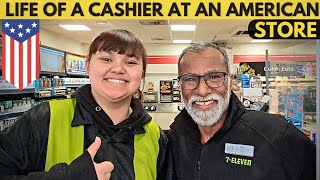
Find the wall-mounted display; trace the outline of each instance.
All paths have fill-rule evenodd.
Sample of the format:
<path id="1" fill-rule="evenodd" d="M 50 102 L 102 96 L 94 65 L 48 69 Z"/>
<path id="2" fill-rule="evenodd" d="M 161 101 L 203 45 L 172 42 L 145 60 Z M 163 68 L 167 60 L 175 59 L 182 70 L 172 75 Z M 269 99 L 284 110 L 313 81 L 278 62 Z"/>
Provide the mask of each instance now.
<path id="1" fill-rule="evenodd" d="M 258 75 L 258 74 L 262 76 L 266 75 L 265 74 L 265 69 L 264 71 L 265 63 L 266 62 L 241 62 L 239 68 L 239 73 L 243 74 L 254 75 Z"/>
<path id="2" fill-rule="evenodd" d="M 172 102 L 172 81 L 170 80 L 160 80 L 160 102 Z"/>
<path id="3" fill-rule="evenodd" d="M 78 55 L 66 52 L 66 64 L 67 74 L 82 75 L 87 75 L 85 67 L 85 56 Z"/>
<path id="4" fill-rule="evenodd" d="M 284 76 L 300 78 L 313 79 L 315 78 L 316 72 L 316 64 L 313 62 L 293 62 L 295 63 L 289 62 L 280 62 L 282 63 L 275 62 L 271 62 L 270 64 L 270 68 L 265 68 L 265 70 L 269 71 L 271 77 L 280 76 Z"/>
<path id="5" fill-rule="evenodd" d="M 165 80 L 160 80 L 160 93 L 163 94 L 171 94 L 172 88 L 172 81 L 170 80 L 171 81 Z"/>
<path id="6" fill-rule="evenodd" d="M 44 46 L 41 46 L 40 49 L 40 70 L 41 72 L 60 73 L 65 73 L 65 52 L 63 51 L 48 47 Z"/>

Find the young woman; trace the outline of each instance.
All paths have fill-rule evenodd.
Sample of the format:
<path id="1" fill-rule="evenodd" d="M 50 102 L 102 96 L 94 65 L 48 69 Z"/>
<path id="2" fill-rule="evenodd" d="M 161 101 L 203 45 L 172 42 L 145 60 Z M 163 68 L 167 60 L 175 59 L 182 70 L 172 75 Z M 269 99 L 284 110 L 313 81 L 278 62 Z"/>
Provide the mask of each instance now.
<path id="1" fill-rule="evenodd" d="M 146 51 L 141 41 L 131 32 L 124 30 L 112 30 L 101 34 L 91 43 L 87 60 L 86 67 L 91 83 L 81 87 L 73 94 L 71 99 L 49 101 L 31 109 L 22 116 L 19 121 L 10 128 L 0 133 L 0 179 L 14 179 L 68 179 L 132 179 L 143 180 L 160 179 L 162 175 L 167 143 L 165 135 L 147 113 L 138 99 L 133 98 L 133 94 L 138 90 L 146 72 Z"/>

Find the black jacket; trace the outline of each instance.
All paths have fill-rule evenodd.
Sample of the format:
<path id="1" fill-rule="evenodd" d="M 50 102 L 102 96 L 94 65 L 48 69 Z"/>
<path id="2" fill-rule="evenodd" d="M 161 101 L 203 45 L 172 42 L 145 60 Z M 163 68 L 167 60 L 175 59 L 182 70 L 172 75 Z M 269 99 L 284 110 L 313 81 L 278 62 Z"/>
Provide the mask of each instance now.
<path id="1" fill-rule="evenodd" d="M 150 121 L 151 117 L 147 113 L 139 100 L 133 99 L 130 105 L 133 111 L 127 119 L 117 125 L 113 125 L 112 121 L 103 110 L 95 111 L 98 105 L 92 97 L 90 84 L 77 89 L 73 95 L 77 100 L 74 118 L 71 125 L 74 126 L 84 125 L 84 154 L 79 157 L 69 165 L 62 163 L 56 165 L 51 168 L 49 172 L 43 172 L 45 167 L 50 117 L 50 109 L 48 103 L 44 103 L 31 109 L 27 112 L 11 127 L 0 133 L 0 179 L 30 179 L 34 180 L 43 179 L 69 179 L 84 180 L 97 179 L 92 161 L 89 154 L 86 150 L 94 141 L 95 137 L 98 136 L 102 139 L 102 144 L 95 157 L 95 162 L 111 161 L 115 167 L 112 173 L 111 179 L 135 179 L 133 164 L 134 148 L 134 134 L 141 133 L 145 133 L 143 125 Z M 164 170 L 163 162 L 165 158 L 167 142 L 166 135 L 161 131 L 159 142 L 160 149 L 157 161 L 157 165 L 158 179 L 161 179 L 164 174 L 159 173 Z"/>
<path id="2" fill-rule="evenodd" d="M 279 116 L 268 114 L 263 112 L 247 111 L 242 105 L 236 96 L 232 93 L 226 121 L 220 130 L 206 143 L 202 145 L 200 141 L 200 133 L 197 125 L 184 109 L 175 119 L 168 134 L 169 142 L 168 146 L 172 153 L 175 173 L 177 179 L 184 180 L 265 180 L 315 180 L 316 174 L 316 146 L 299 130 Z M 254 153 L 253 157 L 245 156 L 241 153 L 237 155 L 231 149 L 240 144 L 245 145 L 249 145 L 254 147 Z M 232 148 L 226 150 L 226 143 L 232 143 Z"/>

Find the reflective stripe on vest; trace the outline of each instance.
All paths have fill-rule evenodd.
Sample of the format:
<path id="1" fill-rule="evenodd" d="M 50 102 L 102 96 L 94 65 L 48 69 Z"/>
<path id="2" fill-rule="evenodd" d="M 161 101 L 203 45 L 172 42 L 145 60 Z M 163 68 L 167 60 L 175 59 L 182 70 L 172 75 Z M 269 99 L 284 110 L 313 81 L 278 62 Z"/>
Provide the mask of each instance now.
<path id="1" fill-rule="evenodd" d="M 160 130 L 157 124 L 152 120 L 145 125 L 144 124 L 144 128 L 146 132 L 142 134 L 136 134 L 134 138 L 134 160 L 133 160 L 135 175 L 135 179 L 138 180 L 156 180 L 157 174 L 157 159 L 159 152 L 159 146 Z"/>
<path id="2" fill-rule="evenodd" d="M 47 171 L 54 165 L 63 162 L 70 164 L 75 159 L 83 153 L 84 148 L 84 131 L 83 126 L 71 127 L 74 114 L 74 108 L 76 103 L 76 99 L 67 99 L 63 100 L 57 100 L 49 101 L 50 107 L 50 124 L 48 141 L 48 145 L 45 169 Z M 157 159 L 159 152 L 159 146 L 160 130 L 157 124 L 152 120 L 144 125 L 145 133 L 141 134 L 136 134 L 134 137 L 134 155 L 133 160 L 135 179 L 140 180 L 155 180 L 157 176 Z"/>
<path id="3" fill-rule="evenodd" d="M 69 164 L 83 153 L 84 147 L 83 149 L 84 143 L 84 130 L 83 126 L 70 127 L 74 116 L 74 108 L 76 103 L 76 99 L 66 99 L 64 100 L 57 100 L 49 101 L 50 107 L 50 123 L 48 141 L 45 171 L 47 171 L 54 165 L 63 162 Z"/>

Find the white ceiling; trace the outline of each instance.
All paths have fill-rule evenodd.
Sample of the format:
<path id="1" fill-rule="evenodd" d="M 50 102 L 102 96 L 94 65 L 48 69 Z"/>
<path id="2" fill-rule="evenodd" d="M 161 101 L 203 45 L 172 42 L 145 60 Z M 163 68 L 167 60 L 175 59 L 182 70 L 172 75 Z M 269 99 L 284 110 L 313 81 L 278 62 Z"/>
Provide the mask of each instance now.
<path id="1" fill-rule="evenodd" d="M 250 20 L 162 20 L 158 21 L 154 20 L 106 20 L 107 24 L 97 24 L 97 22 L 102 20 L 40 20 L 40 27 L 48 31 L 53 32 L 82 43 L 90 43 L 98 35 L 102 32 L 113 29 L 126 29 L 135 33 L 141 38 L 144 43 L 172 43 L 172 40 L 185 40 L 190 39 L 194 42 L 205 40 L 213 40 L 218 43 L 234 44 L 239 43 L 249 43 L 252 39 L 247 35 L 234 36 L 235 33 L 239 31 L 247 31 Z M 196 25 L 196 30 L 191 32 L 178 31 L 174 32 L 170 31 L 170 25 L 175 24 L 189 24 Z M 59 24 L 84 25 L 93 30 L 90 31 L 68 31 L 58 26 Z M 275 40 L 271 43 L 288 41 L 293 42 L 293 40 Z M 301 43 L 306 40 L 298 40 L 297 42 Z M 149 25 L 142 25 L 147 24 Z"/>

